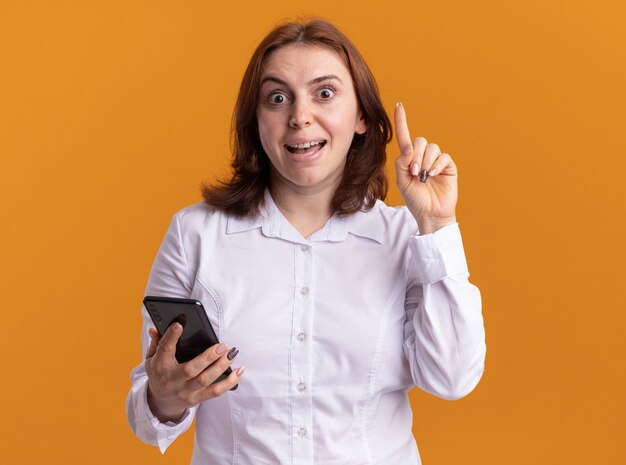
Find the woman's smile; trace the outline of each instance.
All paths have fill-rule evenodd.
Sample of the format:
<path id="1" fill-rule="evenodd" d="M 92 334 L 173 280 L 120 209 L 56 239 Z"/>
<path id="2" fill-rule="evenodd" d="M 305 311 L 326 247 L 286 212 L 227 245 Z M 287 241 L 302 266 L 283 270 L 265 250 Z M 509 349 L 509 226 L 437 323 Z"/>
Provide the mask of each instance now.
<path id="1" fill-rule="evenodd" d="M 303 162 L 312 161 L 318 159 L 322 154 L 323 149 L 326 143 L 326 141 L 322 139 L 314 139 L 314 140 L 302 142 L 290 142 L 284 145 L 289 154 L 290 158 L 295 161 L 305 161 Z"/>

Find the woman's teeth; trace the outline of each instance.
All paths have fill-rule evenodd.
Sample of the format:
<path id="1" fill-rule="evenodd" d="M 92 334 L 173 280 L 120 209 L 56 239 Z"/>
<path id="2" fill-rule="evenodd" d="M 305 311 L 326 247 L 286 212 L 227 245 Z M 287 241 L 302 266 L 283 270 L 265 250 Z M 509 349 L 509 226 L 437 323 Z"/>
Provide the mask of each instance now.
<path id="1" fill-rule="evenodd" d="M 286 146 L 286 147 L 290 152 L 295 153 L 296 150 L 304 150 L 309 149 L 313 147 L 325 144 L 325 141 L 317 141 L 313 142 L 306 142 L 301 144 L 287 145 Z"/>

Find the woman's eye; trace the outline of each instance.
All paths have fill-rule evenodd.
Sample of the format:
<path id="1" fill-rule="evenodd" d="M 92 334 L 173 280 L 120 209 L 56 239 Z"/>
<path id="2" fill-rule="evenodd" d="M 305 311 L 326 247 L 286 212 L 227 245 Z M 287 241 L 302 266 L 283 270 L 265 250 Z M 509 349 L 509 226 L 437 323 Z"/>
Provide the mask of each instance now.
<path id="1" fill-rule="evenodd" d="M 322 99 L 329 99 L 333 97 L 335 93 L 333 88 L 325 88 L 320 90 L 319 94 Z"/>
<path id="2" fill-rule="evenodd" d="M 268 97 L 268 101 L 272 104 L 281 104 L 285 102 L 286 101 L 286 97 L 285 95 L 281 93 L 275 92 L 276 93 L 271 93 Z"/>

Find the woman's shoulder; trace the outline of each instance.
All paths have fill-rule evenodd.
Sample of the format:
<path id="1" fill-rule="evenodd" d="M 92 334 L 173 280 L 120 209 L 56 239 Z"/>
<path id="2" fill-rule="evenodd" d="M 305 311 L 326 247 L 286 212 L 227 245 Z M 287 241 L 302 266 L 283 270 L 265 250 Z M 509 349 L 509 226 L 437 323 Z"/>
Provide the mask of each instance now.
<path id="1" fill-rule="evenodd" d="M 388 218 L 404 219 L 405 220 L 412 217 L 408 209 L 405 205 L 395 206 L 388 206 L 385 202 L 381 200 L 377 200 L 372 210 L 376 211 L 380 214 Z"/>
<path id="2" fill-rule="evenodd" d="M 174 216 L 181 219 L 186 217 L 191 219 L 199 217 L 204 217 L 208 215 L 213 215 L 219 212 L 219 210 L 203 201 L 200 201 L 193 204 L 184 207 L 175 212 Z"/>
<path id="3" fill-rule="evenodd" d="M 417 225 L 415 220 L 406 206 L 390 206 L 379 199 L 372 208 L 366 212 L 362 212 L 367 219 L 367 223 L 373 228 L 378 229 L 384 236 L 391 237 L 397 237 L 398 234 L 407 236 L 414 235 L 417 231 Z"/>
<path id="4" fill-rule="evenodd" d="M 182 231 L 191 232 L 195 230 L 206 230 L 209 226 L 219 224 L 227 220 L 228 215 L 224 212 L 202 201 L 187 206 L 174 213 L 172 221 L 177 223 Z"/>
<path id="5" fill-rule="evenodd" d="M 415 221 L 407 207 L 403 205 L 397 206 L 389 206 L 383 200 L 378 200 L 372 209 L 372 211 L 376 214 L 381 216 L 387 223 L 411 226 L 416 225 Z"/>

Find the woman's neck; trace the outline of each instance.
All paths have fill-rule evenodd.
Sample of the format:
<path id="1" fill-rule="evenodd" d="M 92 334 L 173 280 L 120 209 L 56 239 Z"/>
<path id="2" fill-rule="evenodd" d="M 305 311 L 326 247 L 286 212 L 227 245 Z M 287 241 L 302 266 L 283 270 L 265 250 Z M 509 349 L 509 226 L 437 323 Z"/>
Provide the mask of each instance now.
<path id="1" fill-rule="evenodd" d="M 331 203 L 334 195 L 334 191 L 329 189 L 322 189 L 318 191 L 311 189 L 296 189 L 290 188 L 279 183 L 275 183 L 270 186 L 270 191 L 275 204 L 286 219 L 303 237 L 307 238 L 315 232 L 322 228 L 333 214 Z"/>

